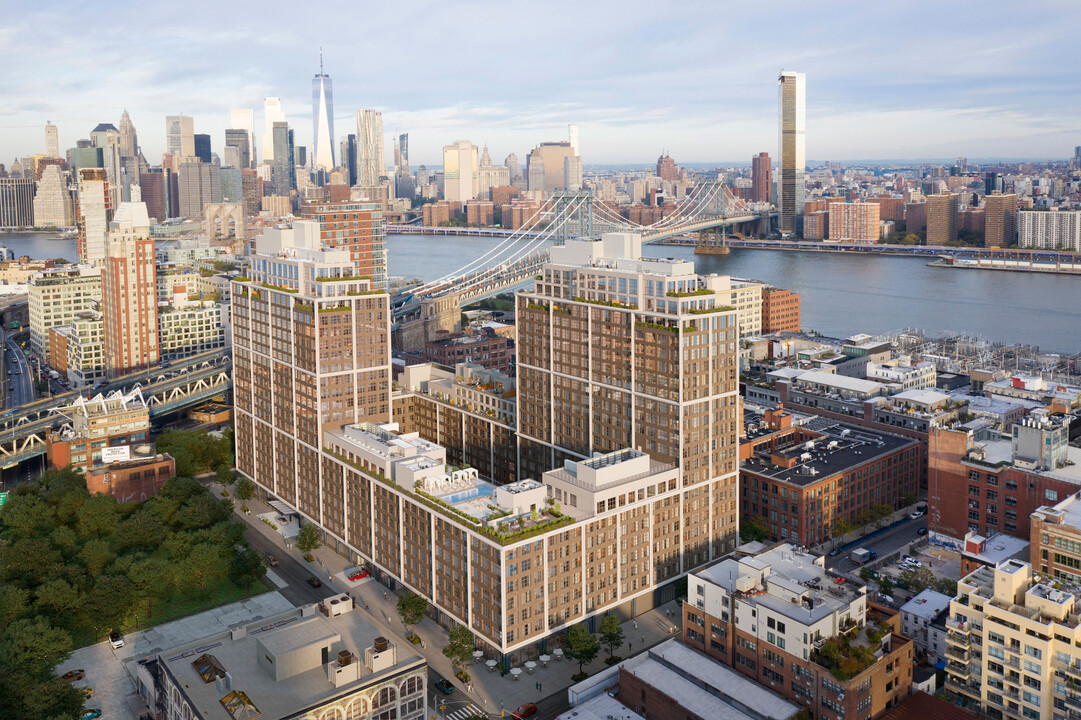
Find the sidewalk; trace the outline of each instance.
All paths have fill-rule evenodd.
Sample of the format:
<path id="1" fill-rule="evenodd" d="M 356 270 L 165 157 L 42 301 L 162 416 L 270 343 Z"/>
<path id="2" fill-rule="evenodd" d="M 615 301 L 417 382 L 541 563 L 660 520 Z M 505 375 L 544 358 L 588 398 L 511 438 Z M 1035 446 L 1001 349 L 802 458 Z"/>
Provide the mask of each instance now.
<path id="1" fill-rule="evenodd" d="M 565 659 L 558 661 L 553 658 L 545 668 L 539 662 L 531 674 L 524 668 L 517 681 L 511 673 L 502 676 L 498 668 L 491 673 L 485 663 L 487 657 L 465 667 L 471 678 L 471 684 L 462 683 L 455 677 L 451 663 L 441 652 L 448 639 L 448 632 L 428 617 L 414 628 L 423 645 L 414 646 L 415 651 L 426 659 L 431 669 L 453 683 L 457 689 L 478 707 L 497 716 L 504 710 L 507 715 L 522 703 L 539 701 L 554 694 L 563 693 L 574 683 L 570 677 L 578 671 L 578 663 Z M 399 595 L 407 594 L 405 590 L 391 591 L 370 577 L 356 583 L 346 580 L 340 573 L 353 564 L 325 546 L 313 552 L 315 563 L 309 565 L 335 589 L 350 594 L 356 601 L 358 611 L 365 612 L 377 622 L 390 627 L 404 644 L 407 632 L 396 610 Z M 681 625 L 681 609 L 675 600 L 623 623 L 625 645 L 615 653 L 625 658 L 654 646 L 678 633 Z M 287 548 L 282 536 L 259 519 L 258 515 L 272 510 L 266 504 L 254 499 L 246 502 L 251 514 L 246 516 L 239 512 L 241 501 L 236 502 L 236 513 L 257 531 L 272 539 L 287 553 L 304 562 L 299 552 L 293 547 Z M 583 670 L 591 675 L 607 668 L 603 647 L 595 661 Z M 215 484 L 210 487 L 215 494 L 220 494 L 220 487 Z M 456 694 L 451 699 L 465 700 Z"/>

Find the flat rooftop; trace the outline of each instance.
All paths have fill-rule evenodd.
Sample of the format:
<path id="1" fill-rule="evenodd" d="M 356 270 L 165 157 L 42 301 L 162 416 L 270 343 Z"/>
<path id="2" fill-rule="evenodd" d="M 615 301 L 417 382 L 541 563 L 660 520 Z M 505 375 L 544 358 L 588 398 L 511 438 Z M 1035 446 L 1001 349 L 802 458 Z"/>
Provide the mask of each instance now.
<path id="1" fill-rule="evenodd" d="M 937 615 L 948 607 L 952 597 L 935 591 L 931 589 L 925 589 L 901 607 L 901 611 L 929 621 L 933 620 Z"/>
<path id="2" fill-rule="evenodd" d="M 229 631 L 194 640 L 189 643 L 161 651 L 158 656 L 206 720 L 234 720 L 219 701 L 227 693 L 218 691 L 215 682 L 206 683 L 193 667 L 193 661 L 205 654 L 212 655 L 232 678 L 232 689 L 245 693 L 264 718 L 281 717 L 353 692 L 380 678 L 392 676 L 413 665 L 423 665 L 425 660 L 411 651 L 412 644 L 396 637 L 362 611 L 354 610 L 329 619 L 317 612 L 306 617 L 301 616 L 306 608 L 297 608 L 247 626 L 247 636 L 233 641 Z M 278 682 L 256 662 L 258 641 L 281 650 L 331 636 L 340 636 L 343 647 L 353 653 L 355 662 L 364 663 L 364 650 L 372 645 L 376 637 L 387 637 L 397 649 L 397 662 L 388 669 L 375 674 L 363 667 L 360 680 L 335 688 L 328 679 L 325 666 L 320 666 Z M 336 661 L 336 653 L 331 652 L 331 659 Z"/>
<path id="3" fill-rule="evenodd" d="M 1030 542 L 1024 539 L 1001 533 L 987 539 L 983 552 L 977 553 L 968 552 L 962 549 L 962 554 L 975 559 L 986 565 L 995 566 L 1024 552 L 1022 559 L 1027 561 Z"/>
<path id="4" fill-rule="evenodd" d="M 795 385 L 800 386 L 807 384 L 817 384 L 862 395 L 869 395 L 881 392 L 885 386 L 884 383 L 856 378 L 820 371 L 810 371 L 800 374 L 795 380 Z M 850 360 L 846 356 L 843 360 Z"/>
<path id="5" fill-rule="evenodd" d="M 621 720 L 646 720 L 643 717 L 604 692 L 599 695 L 579 704 L 557 716 L 556 720 L 610 720 L 614 718 Z"/>
<path id="6" fill-rule="evenodd" d="M 728 558 L 693 574 L 732 593 L 737 592 L 737 580 L 746 574 L 758 578 L 766 567 L 771 569 L 764 583 L 758 583 L 752 592 L 763 591 L 748 597 L 748 601 L 768 607 L 778 613 L 807 625 L 812 624 L 846 607 L 866 594 L 866 585 L 849 578 L 844 585 L 833 584 L 835 576 L 825 569 L 821 556 L 797 549 L 790 544 L 784 543 L 758 555 L 737 560 Z M 798 594 L 808 602 L 794 605 L 788 598 L 771 594 L 771 588 L 786 593 Z"/>
<path id="7" fill-rule="evenodd" d="M 439 450 L 440 446 L 416 436 L 397 434 L 375 424 L 366 422 L 345 426 L 338 432 L 344 439 L 372 453 L 385 458 L 397 458 Z"/>
<path id="8" fill-rule="evenodd" d="M 1081 449 L 1072 445 L 1067 447 L 1067 461 L 1071 464 L 1051 470 L 1023 469 L 1027 472 L 1061 480 L 1081 487 Z M 983 448 L 985 455 L 983 461 L 965 457 L 966 462 L 973 464 L 987 464 L 991 465 L 1006 464 L 1013 464 L 1013 451 L 1011 439 L 1000 439 L 977 443 Z"/>
<path id="9" fill-rule="evenodd" d="M 786 720 L 799 712 L 801 708 L 732 669 L 685 645 L 672 638 L 623 666 L 624 671 L 634 675 L 679 702 L 681 706 L 700 717 L 745 720 Z"/>
<path id="10" fill-rule="evenodd" d="M 798 486 L 808 486 L 890 454 L 902 448 L 916 445 L 917 441 L 907 438 L 832 421 L 808 424 L 808 428 L 820 433 L 823 437 L 785 449 L 777 454 L 795 463 L 790 467 L 773 464 L 770 453 L 766 450 L 757 453 L 739 466 L 742 471 L 772 480 Z"/>

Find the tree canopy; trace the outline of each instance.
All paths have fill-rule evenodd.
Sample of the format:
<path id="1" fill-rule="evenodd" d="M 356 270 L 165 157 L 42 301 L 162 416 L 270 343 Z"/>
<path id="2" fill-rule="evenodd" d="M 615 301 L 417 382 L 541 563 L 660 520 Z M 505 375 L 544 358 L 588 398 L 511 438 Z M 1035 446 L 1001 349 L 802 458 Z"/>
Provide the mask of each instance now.
<path id="1" fill-rule="evenodd" d="M 170 478 L 157 495 L 143 502 L 121 503 L 111 496 L 89 494 L 83 476 L 69 468 L 46 471 L 37 481 L 17 485 L 0 511 L 0 646 L 0 717 L 39 718 L 77 717 L 82 706 L 82 694 L 68 683 L 56 679 L 52 669 L 69 655 L 73 647 L 92 642 L 114 629 L 126 630 L 138 620 L 143 624 L 173 616 L 172 608 L 204 609 L 209 598 L 244 595 L 261 586 L 262 558 L 248 546 L 242 525 L 234 521 L 230 505 L 213 497 L 201 484 L 185 477 Z"/>

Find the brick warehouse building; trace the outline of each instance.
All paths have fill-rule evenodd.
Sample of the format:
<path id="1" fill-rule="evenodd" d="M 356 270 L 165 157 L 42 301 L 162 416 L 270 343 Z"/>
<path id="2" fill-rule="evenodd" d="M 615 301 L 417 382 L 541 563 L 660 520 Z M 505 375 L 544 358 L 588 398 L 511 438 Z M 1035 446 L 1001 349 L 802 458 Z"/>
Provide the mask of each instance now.
<path id="1" fill-rule="evenodd" d="M 762 333 L 770 333 L 787 331 L 799 332 L 801 327 L 801 303 L 799 294 L 786 289 L 770 287 L 764 287 L 762 291 L 762 318 L 761 329 Z"/>
<path id="2" fill-rule="evenodd" d="M 871 718 L 879 716 L 908 697 L 912 683 L 914 642 L 900 634 L 900 612 L 867 601 L 867 586 L 857 580 L 836 584 L 836 575 L 824 568 L 824 557 L 803 551 L 785 542 L 757 555 L 730 558 L 688 575 L 688 598 L 683 607 L 683 639 L 686 644 L 731 667 L 777 693 L 808 708 L 814 718 Z"/>
<path id="3" fill-rule="evenodd" d="M 919 482 L 919 443 L 911 439 L 818 417 L 801 426 L 784 426 L 790 418 L 773 411 L 765 422 L 741 443 L 740 488 L 743 519 L 753 516 L 761 518 L 771 540 L 788 540 L 796 544 L 812 546 L 837 533 L 834 525 L 842 519 L 852 525 L 861 514 L 883 504 L 895 511 L 903 506 L 905 496 L 917 497 Z"/>
<path id="4" fill-rule="evenodd" d="M 1043 506 L 1056 503 L 1081 489 L 1081 448 L 1068 446 L 1069 416 L 1039 411 L 1012 426 L 1010 435 L 1002 436 L 976 423 L 976 427 L 933 428 L 929 442 L 928 528 L 932 539 L 958 547 L 969 531 L 989 537 L 998 533 L 1005 533 L 1028 540 L 1030 532 L 1030 516 Z"/>

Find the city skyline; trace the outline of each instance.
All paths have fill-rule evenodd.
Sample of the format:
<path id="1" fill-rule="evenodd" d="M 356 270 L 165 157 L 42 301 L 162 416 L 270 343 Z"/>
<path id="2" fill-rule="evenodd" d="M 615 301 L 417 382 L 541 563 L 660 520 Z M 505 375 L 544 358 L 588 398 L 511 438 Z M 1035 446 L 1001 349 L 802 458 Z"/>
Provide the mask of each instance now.
<path id="1" fill-rule="evenodd" d="M 648 163 L 663 146 L 681 163 L 743 160 L 774 147 L 772 82 L 779 68 L 797 68 L 808 76 L 808 160 L 951 157 L 1067 158 L 1076 143 L 1081 78 L 1044 61 L 1043 54 L 1081 21 L 1081 9 L 1059 3 L 1043 3 L 1058 19 L 1049 25 L 1038 8 L 1002 27 L 993 13 L 948 18 L 931 29 L 922 21 L 927 5 L 855 9 L 840 18 L 790 6 L 783 26 L 770 25 L 770 35 L 747 32 L 766 20 L 764 9 L 734 8 L 718 14 L 710 5 L 692 4 L 664 10 L 645 4 L 614 14 L 606 4 L 582 8 L 556 4 L 529 20 L 534 33 L 565 32 L 554 50 L 525 42 L 504 44 L 511 62 L 491 62 L 490 40 L 524 27 L 513 9 L 481 4 L 411 7 L 403 18 L 378 8 L 369 11 L 371 23 L 407 22 L 413 30 L 408 50 L 417 54 L 417 76 L 407 79 L 369 64 L 355 65 L 346 42 L 318 36 L 324 17 L 297 17 L 288 34 L 276 29 L 268 13 L 256 13 L 250 30 L 207 31 L 186 19 L 199 17 L 198 3 L 182 12 L 157 7 L 140 13 L 141 23 L 119 24 L 78 8 L 9 14 L 1 56 L 11 68 L 34 56 L 36 71 L 10 73 L 1 86 L 13 101 L 0 118 L 0 162 L 44 151 L 44 122 L 58 125 L 61 149 L 72 146 L 99 122 L 115 122 L 127 107 L 149 161 L 164 151 L 164 135 L 156 130 L 166 115 L 184 113 L 220 147 L 232 107 L 261 108 L 264 96 L 281 96 L 286 117 L 302 118 L 312 109 L 306 91 L 321 40 L 338 95 L 337 126 L 348 127 L 358 108 L 382 109 L 386 131 L 413 134 L 413 164 L 437 165 L 442 146 L 458 137 L 489 145 L 494 158 L 525 151 L 539 141 L 564 136 L 567 122 L 580 123 L 584 163 Z M 438 62 L 440 29 L 451 15 L 472 18 L 472 35 L 456 49 L 454 64 Z M 44 53 L 32 43 L 34 27 L 51 27 L 74 41 Z M 392 57 L 402 49 L 395 33 L 375 33 L 370 57 Z M 863 29 L 885 26 L 906 42 L 895 47 Z M 297 145 L 312 146 L 309 130 L 297 123 Z M 105 76 L 97 71 L 103 64 L 122 68 Z M 564 32 L 567 12 L 579 20 Z"/>

